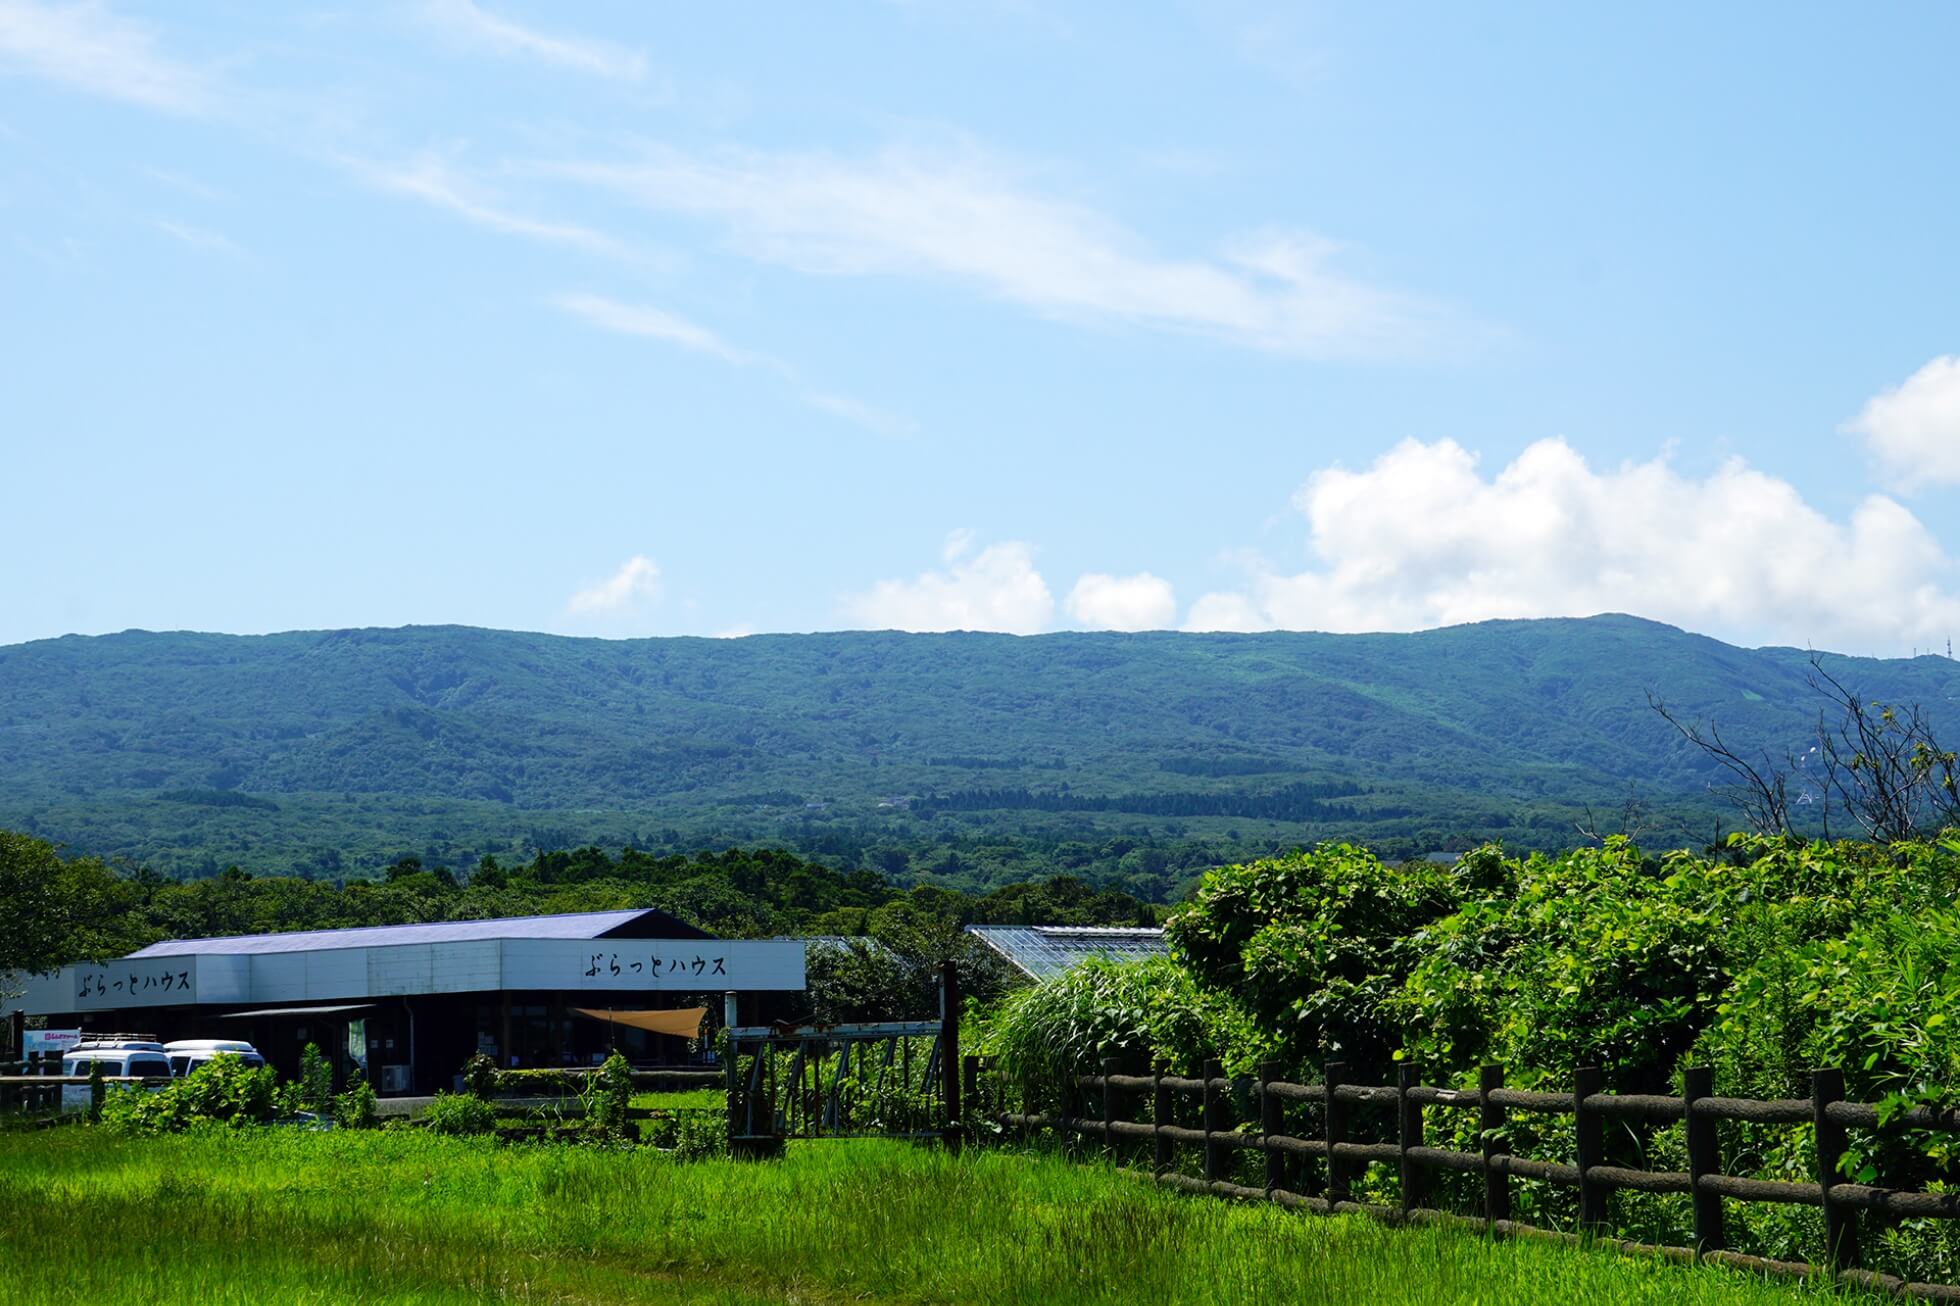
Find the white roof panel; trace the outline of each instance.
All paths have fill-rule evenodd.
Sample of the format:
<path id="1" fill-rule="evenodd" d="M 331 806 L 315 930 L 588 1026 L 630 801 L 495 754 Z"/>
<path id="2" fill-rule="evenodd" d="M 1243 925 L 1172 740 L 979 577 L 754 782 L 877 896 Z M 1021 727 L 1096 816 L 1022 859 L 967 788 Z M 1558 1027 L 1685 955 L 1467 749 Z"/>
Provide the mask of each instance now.
<path id="1" fill-rule="evenodd" d="M 511 939 L 594 939 L 648 914 L 645 908 L 629 910 L 277 933 L 163 941 L 129 954 L 131 959 L 200 955 L 255 955 L 366 947 Z"/>

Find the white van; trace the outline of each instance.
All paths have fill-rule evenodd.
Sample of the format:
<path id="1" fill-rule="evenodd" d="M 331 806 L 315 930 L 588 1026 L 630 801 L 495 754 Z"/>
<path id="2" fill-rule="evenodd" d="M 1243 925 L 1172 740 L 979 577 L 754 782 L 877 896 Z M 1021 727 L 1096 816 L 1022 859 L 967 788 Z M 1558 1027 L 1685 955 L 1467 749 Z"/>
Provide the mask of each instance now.
<path id="1" fill-rule="evenodd" d="M 171 1066 L 163 1044 L 158 1042 L 126 1039 L 85 1040 L 63 1055 L 61 1073 L 65 1076 L 90 1076 L 93 1066 L 99 1064 L 104 1077 L 127 1076 L 166 1078 L 171 1075 Z M 91 1104 L 91 1090 L 88 1084 L 67 1084 L 62 1087 L 62 1111 L 88 1110 Z"/>
<path id="2" fill-rule="evenodd" d="M 235 1056 L 248 1067 L 255 1068 L 267 1064 L 250 1042 L 234 1040 L 177 1040 L 164 1045 L 172 1076 L 182 1078 L 221 1055 Z"/>

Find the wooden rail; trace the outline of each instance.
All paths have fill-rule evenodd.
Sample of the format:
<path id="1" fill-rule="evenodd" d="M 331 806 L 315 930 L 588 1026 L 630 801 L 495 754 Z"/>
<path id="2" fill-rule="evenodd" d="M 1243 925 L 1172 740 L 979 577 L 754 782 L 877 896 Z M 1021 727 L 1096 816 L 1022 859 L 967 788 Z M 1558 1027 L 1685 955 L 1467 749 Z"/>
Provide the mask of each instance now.
<path id="1" fill-rule="evenodd" d="M 1721 1264 L 1758 1273 L 1836 1278 L 1863 1289 L 1960 1303 L 1960 1285 L 1914 1282 L 1859 1267 L 1859 1212 L 1902 1218 L 1960 1219 L 1960 1192 L 1923 1192 L 1844 1182 L 1840 1170 L 1848 1129 L 1880 1129 L 1877 1106 L 1843 1101 L 1843 1075 L 1833 1068 L 1813 1071 L 1810 1099 L 1757 1100 L 1714 1096 L 1708 1068 L 1689 1068 L 1681 1096 L 1605 1093 L 1597 1068 L 1578 1070 L 1570 1093 L 1506 1089 L 1500 1067 L 1486 1067 L 1475 1091 L 1421 1085 L 1414 1065 L 1399 1066 L 1396 1085 L 1354 1084 L 1341 1063 L 1329 1063 L 1321 1084 L 1288 1083 L 1275 1063 L 1262 1064 L 1257 1079 L 1231 1079 L 1213 1061 L 1191 1076 L 1171 1075 L 1161 1062 L 1150 1075 L 1121 1074 L 1115 1058 L 1105 1058 L 1101 1074 L 1076 1076 L 1063 1084 L 1060 1113 L 1000 1112 L 1004 1127 L 1102 1139 L 1102 1155 L 1120 1162 L 1148 1143 L 1153 1179 L 1178 1191 L 1271 1202 L 1308 1212 L 1365 1214 L 1391 1222 L 1456 1224 L 1501 1236 L 1597 1243 L 1638 1254 Z M 1824 1213 L 1824 1247 L 1820 1263 L 1774 1261 L 1729 1250 L 1723 1224 L 1723 1202 L 1810 1204 Z M 1815 1135 L 1813 1182 L 1768 1181 L 1724 1173 L 1715 1125 L 1723 1120 L 1763 1125 L 1812 1125 Z M 1607 1197 L 1618 1190 L 1691 1196 L 1695 1245 L 1665 1246 L 1629 1242 L 1609 1236 Z M 1605 1163 L 1605 1126 L 1614 1120 L 1662 1125 L 1685 1121 L 1689 1171 L 1650 1171 Z M 1571 1117 L 1576 1165 L 1509 1155 L 1502 1137 L 1509 1112 Z M 1518 1178 L 1578 1191 L 1578 1232 L 1547 1230 L 1512 1218 L 1510 1183 Z M 1481 1150 L 1461 1151 L 1427 1145 L 1425 1113 L 1434 1109 L 1477 1113 Z M 1440 1210 L 1430 1201 L 1431 1177 L 1437 1171 L 1482 1175 L 1481 1217 Z M 1354 1201 L 1356 1181 L 1370 1162 L 1397 1167 L 1401 1202 L 1392 1206 Z M 1960 1110 L 1916 1108 L 1891 1115 L 1885 1128 L 1960 1132 Z M 1353 1137 L 1353 1106 L 1392 1107 L 1394 1142 Z M 1323 1106 L 1325 1136 L 1305 1139 L 1285 1132 L 1284 1108 L 1291 1102 Z M 1231 1157 L 1243 1150 L 1264 1155 L 1263 1186 L 1234 1182 Z M 1200 1100 L 1202 1128 L 1172 1124 L 1176 1097 Z M 1202 1149 L 1203 1177 L 1173 1168 L 1178 1144 Z M 1257 1121 L 1233 1121 L 1231 1099 L 1243 1091 L 1257 1102 Z M 1151 1120 L 1126 1119 L 1131 1105 L 1148 1100 Z M 1084 1093 L 1101 1095 L 1098 1116 L 1080 1111 Z"/>

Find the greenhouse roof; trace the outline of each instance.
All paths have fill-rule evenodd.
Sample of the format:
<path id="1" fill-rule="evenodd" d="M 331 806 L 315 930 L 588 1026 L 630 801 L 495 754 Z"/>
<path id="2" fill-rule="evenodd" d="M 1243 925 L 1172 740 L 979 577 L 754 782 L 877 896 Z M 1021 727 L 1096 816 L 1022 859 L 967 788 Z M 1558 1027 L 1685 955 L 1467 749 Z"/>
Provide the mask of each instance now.
<path id="1" fill-rule="evenodd" d="M 1121 962 L 1168 955 L 1161 928 L 1062 926 L 997 926 L 975 925 L 966 929 L 1027 975 L 1041 983 L 1054 978 L 1072 966 L 1094 955 Z"/>

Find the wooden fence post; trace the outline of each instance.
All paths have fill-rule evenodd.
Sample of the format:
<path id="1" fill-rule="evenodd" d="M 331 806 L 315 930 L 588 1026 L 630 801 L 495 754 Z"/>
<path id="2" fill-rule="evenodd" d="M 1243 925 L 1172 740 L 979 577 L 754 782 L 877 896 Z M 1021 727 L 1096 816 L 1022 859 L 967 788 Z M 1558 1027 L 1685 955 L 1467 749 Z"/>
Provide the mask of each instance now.
<path id="1" fill-rule="evenodd" d="M 1859 1259 L 1856 1211 L 1830 1198 L 1830 1187 L 1844 1181 L 1839 1167 L 1847 1145 L 1846 1129 L 1842 1124 L 1829 1118 L 1828 1107 L 1844 1098 L 1844 1080 L 1842 1071 L 1835 1068 L 1819 1068 L 1812 1072 L 1813 1114 L 1816 1144 L 1816 1160 L 1825 1238 L 1825 1264 L 1832 1273 L 1857 1266 Z"/>
<path id="2" fill-rule="evenodd" d="M 1162 1133 L 1163 1127 L 1170 1122 L 1172 1112 L 1171 1093 L 1163 1084 L 1167 1063 L 1157 1058 L 1152 1064 L 1152 1080 L 1153 1172 L 1159 1176 L 1171 1171 L 1175 1158 L 1174 1142 Z"/>
<path id="3" fill-rule="evenodd" d="M 1603 1071 L 1597 1067 L 1583 1067 L 1576 1072 L 1574 1083 L 1574 1116 L 1579 1176 L 1579 1223 L 1581 1234 L 1601 1233 L 1607 1222 L 1608 1190 L 1589 1179 L 1589 1169 L 1604 1164 L 1604 1132 L 1602 1115 L 1586 1108 L 1585 1098 L 1603 1091 Z"/>
<path id="4" fill-rule="evenodd" d="M 1119 1057 L 1106 1055 L 1101 1060 L 1101 1071 L 1104 1081 L 1101 1099 L 1105 1158 L 1113 1165 L 1120 1162 L 1118 1143 L 1112 1127 L 1115 1120 L 1124 1117 L 1126 1113 L 1117 1110 L 1119 1091 L 1109 1081 L 1119 1073 L 1122 1063 Z"/>
<path id="5" fill-rule="evenodd" d="M 1266 1061 L 1259 1064 L 1261 1130 L 1265 1140 L 1265 1185 L 1268 1190 L 1290 1190 L 1288 1156 L 1271 1143 L 1274 1136 L 1285 1136 L 1284 1101 L 1271 1091 L 1271 1083 L 1283 1076 L 1283 1068 L 1280 1062 Z"/>
<path id="6" fill-rule="evenodd" d="M 1725 1247 L 1724 1212 L 1720 1194 L 1702 1190 L 1702 1177 L 1722 1173 L 1717 1120 L 1696 1114 L 1696 1101 L 1713 1095 L 1712 1068 L 1703 1066 L 1685 1068 L 1683 1074 L 1683 1105 L 1690 1180 L 1696 1255 Z"/>
<path id="7" fill-rule="evenodd" d="M 1213 1135 L 1231 1132 L 1230 1110 L 1221 1081 L 1224 1073 L 1222 1062 L 1216 1059 L 1208 1059 L 1203 1063 L 1202 1072 L 1205 1085 L 1203 1096 L 1203 1127 L 1207 1135 L 1204 1170 L 1206 1181 L 1214 1183 L 1228 1180 L 1232 1150 L 1230 1145 L 1213 1141 Z"/>
<path id="8" fill-rule="evenodd" d="M 1337 1155 L 1337 1147 L 1347 1140 L 1347 1104 L 1337 1099 L 1337 1090 L 1344 1080 L 1346 1069 L 1344 1062 L 1333 1061 L 1326 1063 L 1324 1076 L 1326 1093 L 1325 1126 L 1328 1171 L 1327 1198 L 1330 1205 L 1351 1201 L 1350 1164 Z"/>
<path id="9" fill-rule="evenodd" d="M 1420 1103 L 1411 1100 L 1410 1091 L 1420 1081 L 1420 1068 L 1414 1063 L 1405 1061 L 1397 1064 L 1397 1108 L 1401 1209 L 1405 1215 L 1423 1206 L 1425 1172 L 1421 1166 L 1410 1159 L 1410 1149 L 1424 1145 L 1423 1109 Z"/>
<path id="10" fill-rule="evenodd" d="M 1505 1073 L 1501 1066 L 1489 1065 L 1481 1068 L 1479 1078 L 1479 1122 L 1484 1184 L 1484 1210 L 1487 1232 L 1495 1232 L 1495 1223 L 1511 1219 L 1509 1176 L 1497 1163 L 1497 1157 L 1508 1156 L 1507 1117 L 1504 1108 L 1491 1101 L 1492 1093 L 1504 1087 Z"/>

